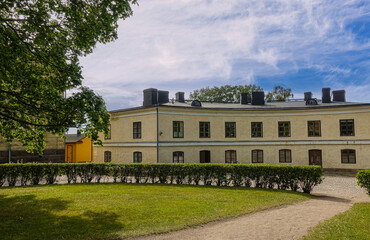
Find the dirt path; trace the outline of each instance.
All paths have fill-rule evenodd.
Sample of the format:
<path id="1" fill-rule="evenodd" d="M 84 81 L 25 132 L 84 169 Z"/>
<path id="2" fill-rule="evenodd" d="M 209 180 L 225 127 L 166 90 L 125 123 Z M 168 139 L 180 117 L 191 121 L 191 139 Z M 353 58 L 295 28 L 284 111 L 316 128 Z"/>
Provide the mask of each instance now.
<path id="1" fill-rule="evenodd" d="M 326 176 L 321 186 L 316 189 L 314 193 L 318 198 L 291 205 L 274 208 L 263 211 L 234 218 L 210 223 L 200 226 L 170 233 L 137 238 L 137 240 L 152 239 L 180 240 L 193 239 L 211 240 L 222 239 L 298 239 L 307 234 L 308 230 L 316 225 L 321 221 L 328 219 L 336 215 L 349 209 L 354 202 L 370 201 L 370 199 L 363 190 L 358 187 L 354 178 L 344 177 L 334 177 Z"/>

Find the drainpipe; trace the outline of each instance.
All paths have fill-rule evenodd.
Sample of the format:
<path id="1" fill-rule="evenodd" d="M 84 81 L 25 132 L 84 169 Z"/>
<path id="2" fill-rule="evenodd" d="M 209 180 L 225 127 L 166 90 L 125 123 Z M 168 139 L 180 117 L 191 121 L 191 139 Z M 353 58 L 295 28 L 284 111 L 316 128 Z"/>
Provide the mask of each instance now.
<path id="1" fill-rule="evenodd" d="M 11 143 L 8 143 L 8 162 L 11 163 Z"/>
<path id="2" fill-rule="evenodd" d="M 159 114 L 159 105 L 157 100 L 156 111 L 157 118 L 156 116 L 157 123 L 156 121 L 157 127 L 157 139 L 156 143 L 157 149 L 157 163 L 159 163 L 159 132 L 158 134 L 159 130 L 159 118 L 158 120 Z"/>

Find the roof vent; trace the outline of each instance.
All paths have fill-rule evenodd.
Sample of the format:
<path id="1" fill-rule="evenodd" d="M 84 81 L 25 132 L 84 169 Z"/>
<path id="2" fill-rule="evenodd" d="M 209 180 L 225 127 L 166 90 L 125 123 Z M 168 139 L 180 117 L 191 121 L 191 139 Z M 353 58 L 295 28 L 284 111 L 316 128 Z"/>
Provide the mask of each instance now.
<path id="1" fill-rule="evenodd" d="M 179 102 L 184 103 L 185 102 L 184 93 L 185 92 L 178 92 L 174 95 L 176 96 L 176 101 Z"/>
<path id="2" fill-rule="evenodd" d="M 264 103 L 264 98 L 265 96 L 263 91 L 259 91 L 261 92 L 252 92 L 252 105 L 264 105 L 265 101 Z"/>
<path id="3" fill-rule="evenodd" d="M 317 99 L 309 98 L 311 99 L 307 99 L 306 101 L 306 105 L 318 105 Z"/>
<path id="4" fill-rule="evenodd" d="M 304 101 L 306 101 L 310 99 L 312 99 L 312 92 L 304 92 Z"/>
<path id="5" fill-rule="evenodd" d="M 345 95 L 345 90 L 335 90 L 337 91 L 332 91 L 333 97 L 333 101 L 338 102 L 346 102 Z"/>
<path id="6" fill-rule="evenodd" d="M 248 93 L 240 93 L 240 104 L 244 105 L 247 104 L 248 104 Z"/>
<path id="7" fill-rule="evenodd" d="M 322 88 L 322 103 L 331 103 L 330 88 Z"/>
<path id="8" fill-rule="evenodd" d="M 148 89 L 144 89 L 143 92 L 143 106 L 151 106 L 157 104 L 158 98 L 158 90 L 154 88 L 150 88 Z"/>
<path id="9" fill-rule="evenodd" d="M 169 93 L 170 92 L 166 91 L 159 90 L 158 93 L 158 103 L 161 104 L 168 103 L 169 101 Z"/>
<path id="10" fill-rule="evenodd" d="M 191 106 L 197 107 L 201 107 L 202 105 L 200 101 L 198 100 L 193 100 L 191 104 Z"/>

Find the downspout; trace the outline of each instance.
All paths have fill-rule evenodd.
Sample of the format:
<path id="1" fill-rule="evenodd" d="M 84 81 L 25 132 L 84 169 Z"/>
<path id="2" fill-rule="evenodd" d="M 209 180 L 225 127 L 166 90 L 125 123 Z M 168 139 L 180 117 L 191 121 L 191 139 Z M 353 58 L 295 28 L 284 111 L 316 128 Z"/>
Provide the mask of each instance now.
<path id="1" fill-rule="evenodd" d="M 11 143 L 8 143 L 8 162 L 11 163 Z"/>
<path id="2" fill-rule="evenodd" d="M 159 163 L 159 132 L 158 134 L 159 130 L 159 118 L 158 120 L 159 116 L 159 105 L 157 102 L 156 107 L 156 114 L 157 118 L 156 116 L 157 131 L 156 129 L 157 133 L 156 145 L 157 147 L 157 163 Z"/>

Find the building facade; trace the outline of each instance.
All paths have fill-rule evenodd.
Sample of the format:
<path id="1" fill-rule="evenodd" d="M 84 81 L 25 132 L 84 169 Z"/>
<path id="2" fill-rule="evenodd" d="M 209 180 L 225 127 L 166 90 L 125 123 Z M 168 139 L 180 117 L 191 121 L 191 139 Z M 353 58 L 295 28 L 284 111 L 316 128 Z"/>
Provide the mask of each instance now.
<path id="1" fill-rule="evenodd" d="M 44 163 L 53 162 L 61 163 L 65 161 L 64 139 L 49 133 L 46 133 L 45 138 L 45 148 L 43 152 L 43 156 L 39 156 L 38 154 L 31 154 L 26 151 L 26 149 L 20 141 L 14 140 L 12 144 L 7 143 L 5 140 L 0 137 L 0 163 L 17 163 L 40 162 Z"/>
<path id="2" fill-rule="evenodd" d="M 93 161 L 93 147 L 91 139 L 86 137 L 78 131 L 77 134 L 68 134 L 66 135 L 65 146 L 65 161 L 70 163 L 81 162 L 89 162 Z"/>
<path id="3" fill-rule="evenodd" d="M 248 102 L 247 95 L 242 96 L 241 103 L 213 103 L 196 101 L 184 101 L 182 93 L 176 93 L 176 101 L 168 101 L 168 92 L 146 89 L 144 93 L 144 104 L 140 107 L 111 111 L 111 134 L 107 139 L 102 136 L 103 146 L 95 146 L 94 151 L 94 158 L 96 162 L 112 162 L 175 163 L 179 162 L 188 163 L 263 163 L 272 164 L 319 165 L 326 169 L 348 169 L 352 170 L 370 168 L 370 103 L 347 103 L 343 97 L 333 101 L 325 95 L 327 89 L 323 90 L 323 100 L 317 100 L 308 95 L 306 101 L 275 102 L 265 103 L 263 99 L 264 95 L 260 93 L 252 95 L 252 101 Z"/>

